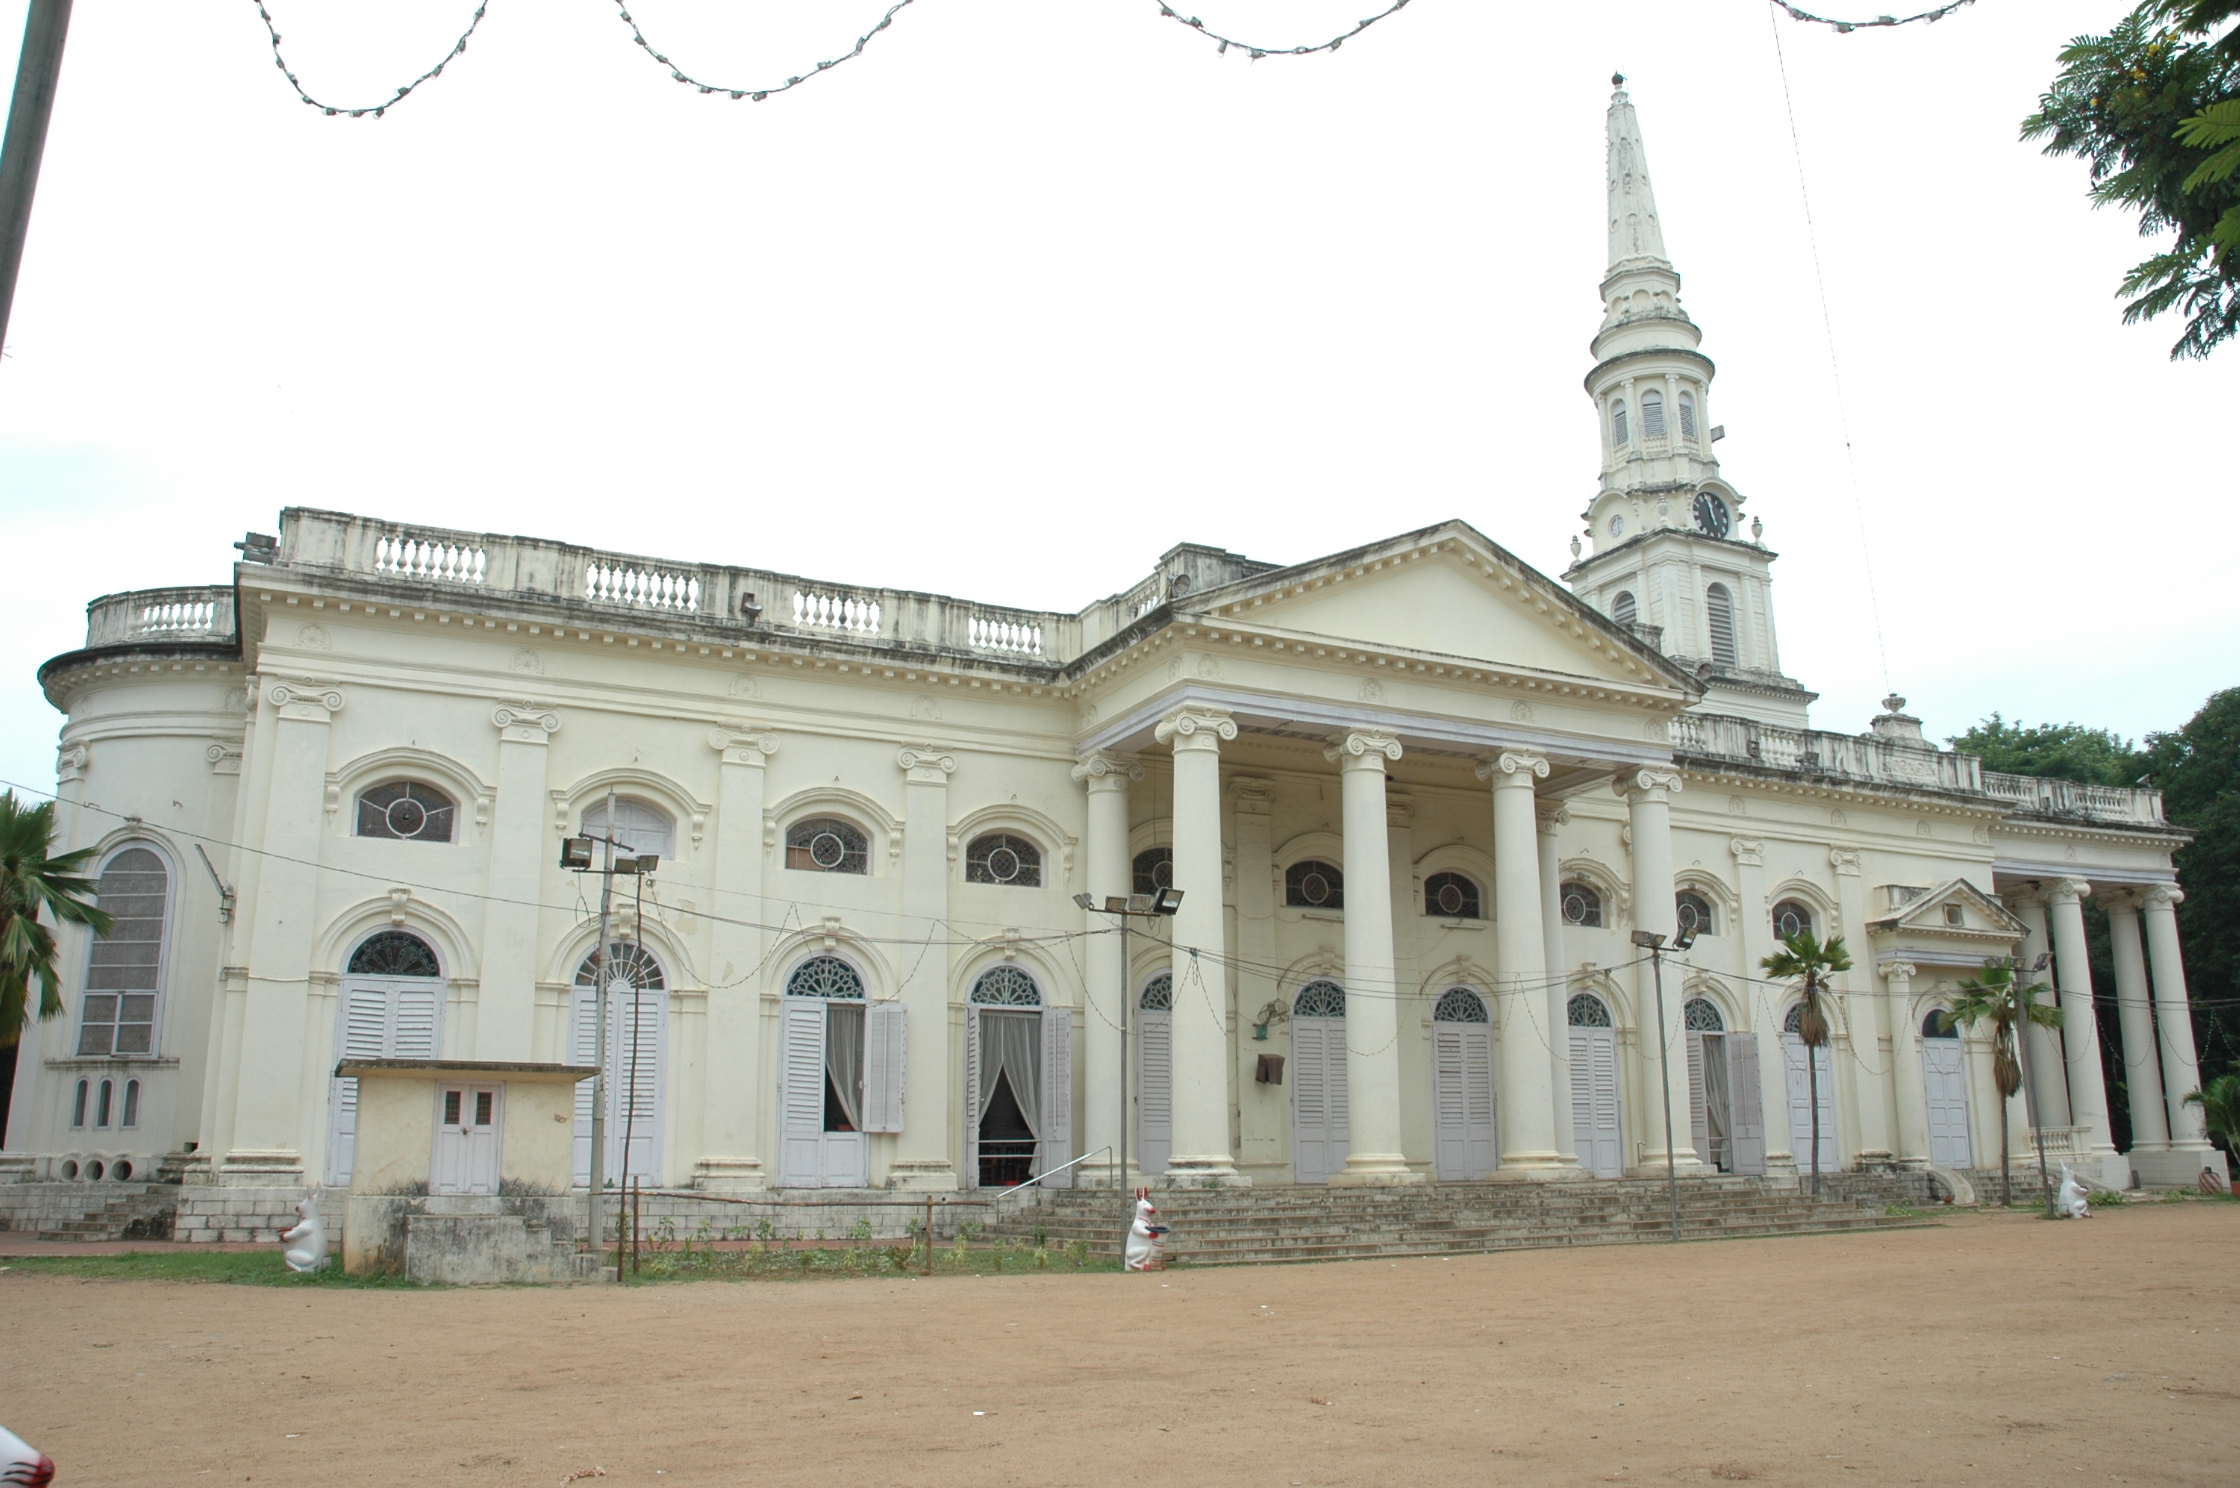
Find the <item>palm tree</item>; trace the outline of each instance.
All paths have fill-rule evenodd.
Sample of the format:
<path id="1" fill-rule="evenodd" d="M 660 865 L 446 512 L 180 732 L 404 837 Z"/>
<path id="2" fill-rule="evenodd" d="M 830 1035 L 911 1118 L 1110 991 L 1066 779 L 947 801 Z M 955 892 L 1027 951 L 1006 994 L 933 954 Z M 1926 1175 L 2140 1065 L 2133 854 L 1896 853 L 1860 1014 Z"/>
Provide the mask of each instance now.
<path id="1" fill-rule="evenodd" d="M 2002 1204 L 2011 1207 L 2011 1156 L 2006 1111 L 2008 1102 L 2021 1090 L 2023 1079 L 2017 1040 L 2017 1024 L 2024 1018 L 2042 1027 L 2059 1028 L 2064 1020 L 2060 1007 L 2036 999 L 2050 989 L 2043 983 L 2021 984 L 2015 957 L 1986 959 L 1984 970 L 1960 983 L 1953 1007 L 1939 1014 L 1942 1029 L 1988 1021 L 1993 1027 L 1993 1079 L 2002 1099 L 2000 1128 L 2002 1140 Z"/>
<path id="2" fill-rule="evenodd" d="M 1827 978 L 1834 973 L 1851 969 L 1854 964 L 1840 935 L 1832 936 L 1822 944 L 1808 927 L 1782 940 L 1782 949 L 1763 957 L 1761 965 L 1769 975 L 1779 978 L 1798 978 L 1801 999 L 1798 1032 L 1805 1047 L 1811 1110 L 1811 1154 L 1812 1194 L 1820 1193 L 1820 1126 L 1817 1081 L 1817 1050 L 1828 1045 L 1831 1034 L 1826 1002 Z"/>
<path id="3" fill-rule="evenodd" d="M 2240 1154 L 2240 1073 L 2227 1073 L 2219 1076 L 2185 1097 L 2185 1104 L 2201 1105 L 2206 1123 L 2212 1133 L 2221 1138 L 2229 1153 Z"/>
<path id="4" fill-rule="evenodd" d="M 79 923 L 103 935 L 112 927 L 112 917 L 94 905 L 97 883 L 80 872 L 97 850 L 89 848 L 50 858 L 54 827 L 54 802 L 28 806 L 9 791 L 0 794 L 0 1049 L 17 1044 L 27 1020 L 29 984 L 35 977 L 41 990 L 37 1016 L 42 1022 L 62 1013 L 54 934 L 41 912 L 57 923 Z"/>

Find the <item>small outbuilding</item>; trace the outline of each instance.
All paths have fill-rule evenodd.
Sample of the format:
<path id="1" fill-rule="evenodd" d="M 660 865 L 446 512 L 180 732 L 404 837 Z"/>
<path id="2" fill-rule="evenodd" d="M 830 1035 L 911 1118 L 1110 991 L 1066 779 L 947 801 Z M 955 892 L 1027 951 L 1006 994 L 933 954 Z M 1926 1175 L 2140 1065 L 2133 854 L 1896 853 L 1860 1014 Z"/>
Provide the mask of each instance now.
<path id="1" fill-rule="evenodd" d="M 595 1258 L 577 1251 L 584 1200 L 573 1192 L 573 1134 L 577 1084 L 597 1073 L 590 1066 L 413 1058 L 345 1059 L 334 1070 L 339 1079 L 355 1082 L 355 1148 L 344 1228 L 344 1269 L 354 1275 L 402 1273 L 417 1281 L 461 1284 L 564 1281 L 595 1273 Z"/>

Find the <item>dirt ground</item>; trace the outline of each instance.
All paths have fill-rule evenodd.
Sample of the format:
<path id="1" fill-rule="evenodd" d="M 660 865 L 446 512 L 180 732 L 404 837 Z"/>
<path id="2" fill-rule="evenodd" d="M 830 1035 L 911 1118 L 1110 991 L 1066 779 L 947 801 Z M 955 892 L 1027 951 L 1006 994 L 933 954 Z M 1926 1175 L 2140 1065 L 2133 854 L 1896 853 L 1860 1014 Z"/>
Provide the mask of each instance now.
<path id="1" fill-rule="evenodd" d="M 1165 1274 L 759 1282 L 435 1292 L 257 1288 L 0 1273 L 0 1421 L 56 1458 L 61 1487 L 199 1482 L 557 1484 L 603 1467 L 604 1484 L 1261 1485 L 1758 1481 L 1770 1484 L 2213 1484 L 2240 1478 L 2240 1206 L 2196 1204 L 2109 1210 L 2081 1224 L 1993 1214 L 1876 1234 Z"/>

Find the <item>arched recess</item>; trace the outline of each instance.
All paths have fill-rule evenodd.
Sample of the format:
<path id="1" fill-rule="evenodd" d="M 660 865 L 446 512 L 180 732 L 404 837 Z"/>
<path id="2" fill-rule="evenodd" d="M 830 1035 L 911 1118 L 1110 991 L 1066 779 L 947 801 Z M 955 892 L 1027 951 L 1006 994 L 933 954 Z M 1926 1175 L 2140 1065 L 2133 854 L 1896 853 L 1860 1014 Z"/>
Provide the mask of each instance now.
<path id="1" fill-rule="evenodd" d="M 69 953 L 55 957 L 57 966 L 75 965 L 78 992 L 61 1049 L 79 1056 L 156 1056 L 169 1009 L 168 981 L 180 915 L 181 879 L 178 854 L 165 842 L 140 830 L 109 833 L 86 868 L 98 907 L 114 916 L 110 932 L 99 936 L 81 930 Z"/>
<path id="2" fill-rule="evenodd" d="M 475 939 L 453 914 L 400 888 L 385 896 L 368 896 L 340 910 L 327 924 L 316 943 L 312 966 L 329 978 L 343 975 L 355 948 L 364 940 L 383 930 L 401 929 L 422 937 L 436 951 L 446 980 L 454 990 L 473 983 L 478 974 L 473 953 Z"/>
<path id="3" fill-rule="evenodd" d="M 1718 1010 L 1724 1031 L 1746 1027 L 1742 1001 L 1714 974 L 1698 971 L 1688 975 L 1682 983 L 1681 994 L 1683 1005 L 1687 999 L 1701 998 L 1711 1003 Z"/>
<path id="4" fill-rule="evenodd" d="M 634 797 L 657 806 L 671 815 L 676 827 L 678 855 L 697 851 L 705 835 L 707 821 L 713 809 L 672 778 L 639 766 L 598 771 L 552 792 L 555 834 L 564 837 L 576 833 L 583 811 L 612 791 L 617 797 Z"/>
<path id="5" fill-rule="evenodd" d="M 1271 861 L 1279 886 L 1283 872 L 1299 861 L 1313 859 L 1327 861 L 1343 868 L 1345 863 L 1342 837 L 1335 833 L 1317 830 L 1297 834 L 1276 847 L 1271 854 Z"/>
<path id="6" fill-rule="evenodd" d="M 1443 1181 L 1480 1181 L 1490 1176 L 1498 1165 L 1498 1131 L 1493 1022 L 1497 1001 L 1483 985 L 1460 981 L 1448 984 L 1437 993 L 1432 1010 L 1432 1092 L 1435 1177 Z"/>
<path id="7" fill-rule="evenodd" d="M 1499 1024 L 1501 1001 L 1493 994 L 1494 978 L 1491 968 L 1479 964 L 1470 954 L 1460 954 L 1449 959 L 1420 980 L 1415 995 L 1432 1004 L 1446 988 L 1459 986 L 1469 988 L 1485 999 L 1493 1022 Z M 1342 979 L 1342 971 L 1327 974 Z"/>
<path id="8" fill-rule="evenodd" d="M 1173 837 L 1171 817 L 1155 817 L 1131 825 L 1129 836 L 1129 851 L 1131 859 L 1137 854 L 1154 847 L 1172 847 Z"/>
<path id="9" fill-rule="evenodd" d="M 335 969 L 314 974 L 313 983 L 333 989 L 332 1028 L 325 1035 L 334 1058 L 440 1058 L 445 1050 L 446 1024 L 453 982 L 448 974 L 454 965 L 440 939 L 457 940 L 455 923 L 450 937 L 438 937 L 408 917 L 399 922 L 394 905 L 384 905 L 390 913 L 345 915 L 350 928 L 340 933 L 330 925 L 325 965 Z M 327 1186 L 348 1184 L 354 1167 L 358 1085 L 356 1078 L 330 1077 L 329 1109 L 321 1165 Z M 424 947 L 435 956 L 437 976 L 350 971 L 357 950 L 383 935 L 396 936 L 416 960 Z M 396 973 L 394 964 L 381 970 Z"/>
<path id="10" fill-rule="evenodd" d="M 1563 860 L 1559 867 L 1559 882 L 1579 880 L 1593 887 L 1602 898 L 1604 913 L 1604 929 L 1621 929 L 1631 921 L 1631 887 L 1624 877 L 1592 857 L 1580 856 Z"/>
<path id="11" fill-rule="evenodd" d="M 869 877 L 888 877 L 902 850 L 903 823 L 871 796 L 840 785 L 828 783 L 799 790 L 764 811 L 764 846 L 779 864 L 784 861 L 781 849 L 787 831 L 795 822 L 809 817 L 838 816 L 853 822 L 869 835 Z"/>
<path id="12" fill-rule="evenodd" d="M 417 747 L 398 746 L 361 755 L 327 774 L 325 800 L 329 834 L 350 837 L 356 833 L 356 801 L 362 792 L 392 780 L 418 780 L 437 785 L 458 803 L 452 845 L 466 843 L 487 826 L 496 789 L 465 765 L 448 756 Z"/>
<path id="13" fill-rule="evenodd" d="M 1624 1156 L 1618 1039 L 1619 1027 L 1627 1018 L 1609 978 L 1598 975 L 1571 978 L 1565 993 L 1565 1021 L 1569 1055 L 1573 1142 L 1582 1171 L 1591 1177 L 1612 1178 L 1623 1176 Z"/>
<path id="14" fill-rule="evenodd" d="M 1717 875 L 1699 865 L 1675 869 L 1674 878 L 1675 892 L 1692 891 L 1704 896 L 1717 912 L 1716 927 L 1711 933 L 1716 936 L 1730 935 L 1740 913 L 1740 895 Z"/>
<path id="15" fill-rule="evenodd" d="M 1006 831 L 1031 839 L 1044 855 L 1043 888 L 1071 889 L 1078 842 L 1053 818 L 1030 807 L 1014 803 L 1003 803 L 977 809 L 948 826 L 947 851 L 953 877 L 963 880 L 965 848 L 983 834 L 994 831 Z"/>
<path id="16" fill-rule="evenodd" d="M 868 1132 L 894 1129 L 890 1113 L 900 1094 L 900 1049 L 884 1025 L 874 1033 L 873 1022 L 906 1016 L 899 1002 L 885 1001 L 872 1011 L 877 977 L 852 946 L 827 945 L 820 936 L 772 960 L 780 995 L 776 1095 L 779 1150 L 774 1181 L 781 1187 L 862 1187 L 868 1185 Z"/>
<path id="17" fill-rule="evenodd" d="M 1758 1038 L 1745 1027 L 1746 1001 L 1715 976 L 1698 971 L 1686 977 L 1681 988 L 1681 1026 L 1686 1048 L 1689 1105 L 1694 1150 L 1719 1172 L 1752 1175 L 1764 1174 L 1766 1145 Z"/>
<path id="18" fill-rule="evenodd" d="M 982 953 L 962 964 L 953 995 L 965 1005 L 965 1069 L 962 1134 L 966 1160 L 964 1178 L 968 1186 L 1009 1186 L 1047 1174 L 1046 1186 L 1071 1187 L 1071 1172 L 1057 1173 L 1073 1157 L 1073 1006 L 1078 1000 L 1049 956 L 1021 946 L 1010 953 Z"/>
<path id="19" fill-rule="evenodd" d="M 1787 899 L 1796 899 L 1812 910 L 1816 919 L 1815 932 L 1823 941 L 1831 931 L 1840 932 L 1838 904 L 1829 893 L 1808 880 L 1798 877 L 1789 877 L 1768 889 L 1763 906 L 1756 907 L 1753 911 L 1770 917 L 1772 907 Z"/>
<path id="20" fill-rule="evenodd" d="M 1918 1038 L 1897 1040 L 1897 1058 L 1920 1058 L 1923 1070 L 1922 1093 L 1926 1110 L 1929 1160 L 1934 1167 L 1953 1169 L 1973 1166 L 1973 1139 L 1970 1088 L 1969 1054 L 1963 1028 L 1957 1024 L 1946 1027 L 1940 1014 L 1951 1006 L 1951 995 L 1934 993 L 1914 1000 L 1910 1027 L 1918 1032 Z"/>
<path id="21" fill-rule="evenodd" d="M 1494 864 L 1490 853 L 1472 845 L 1463 843 L 1449 843 L 1434 847 L 1417 857 L 1412 867 L 1416 903 L 1404 912 L 1429 915 L 1433 907 L 1423 903 L 1423 885 L 1432 875 L 1444 872 L 1460 873 L 1474 882 L 1479 888 L 1481 918 L 1489 922 L 1494 918 Z"/>

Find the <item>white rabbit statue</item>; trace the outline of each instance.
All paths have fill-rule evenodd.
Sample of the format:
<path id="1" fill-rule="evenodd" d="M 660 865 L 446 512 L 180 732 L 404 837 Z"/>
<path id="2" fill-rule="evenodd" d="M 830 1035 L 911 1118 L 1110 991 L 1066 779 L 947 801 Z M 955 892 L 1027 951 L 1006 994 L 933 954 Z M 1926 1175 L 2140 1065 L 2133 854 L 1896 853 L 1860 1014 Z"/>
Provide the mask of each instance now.
<path id="1" fill-rule="evenodd" d="M 2070 1164 L 2065 1162 L 2061 1166 L 2063 1177 L 2056 1198 L 2056 1214 L 2063 1218 L 2080 1218 L 2091 1217 L 2087 1190 L 2077 1179 Z"/>
<path id="2" fill-rule="evenodd" d="M 1148 1189 L 1138 1189 L 1136 1193 L 1134 1218 L 1127 1235 L 1123 1255 L 1124 1270 L 1143 1271 L 1164 1269 L 1165 1249 L 1163 1240 L 1168 1228 L 1154 1222 L 1157 1212 L 1150 1200 Z"/>
<path id="3" fill-rule="evenodd" d="M 314 1193 L 296 1205 L 301 1222 L 281 1233 L 281 1238 L 287 1245 L 283 1255 L 290 1270 L 300 1273 L 314 1272 L 323 1267 L 327 1260 L 326 1236 L 318 1214 L 317 1197 Z"/>

